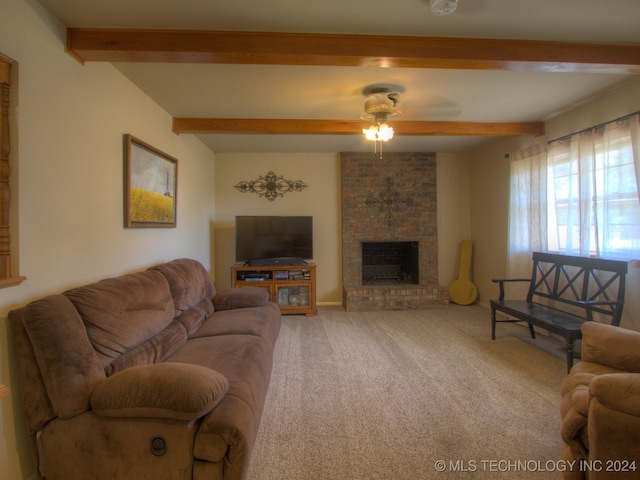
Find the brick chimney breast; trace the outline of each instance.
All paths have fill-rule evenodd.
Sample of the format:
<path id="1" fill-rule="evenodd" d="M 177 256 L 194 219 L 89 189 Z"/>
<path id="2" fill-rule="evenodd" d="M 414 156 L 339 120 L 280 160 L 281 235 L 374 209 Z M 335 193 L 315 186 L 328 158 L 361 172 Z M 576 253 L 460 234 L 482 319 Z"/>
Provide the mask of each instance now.
<path id="1" fill-rule="evenodd" d="M 432 153 L 385 153 L 383 157 L 372 153 L 348 153 L 341 153 L 342 209 L 343 290 L 344 307 L 348 311 L 415 309 L 448 306 L 448 289 L 438 285 L 436 156 Z M 407 284 L 402 280 L 386 284 L 375 283 L 363 285 L 363 242 L 409 242 L 418 248 L 417 282 L 414 275 Z"/>

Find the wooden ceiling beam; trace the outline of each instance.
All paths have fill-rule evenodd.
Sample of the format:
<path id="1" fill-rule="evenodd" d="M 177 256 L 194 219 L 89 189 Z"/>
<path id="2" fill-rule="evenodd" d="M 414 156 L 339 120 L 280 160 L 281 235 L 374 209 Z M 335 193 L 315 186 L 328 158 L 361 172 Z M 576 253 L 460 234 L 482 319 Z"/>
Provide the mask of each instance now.
<path id="1" fill-rule="evenodd" d="M 573 72 L 640 73 L 640 44 L 606 44 L 567 42 L 434 37 L 283 33 L 206 31 L 69 28 L 67 32 L 67 51 L 80 61 L 247 64 L 427 68 L 546 71 L 551 72 Z"/>
<path id="2" fill-rule="evenodd" d="M 320 120 L 298 119 L 252 119 L 230 118 L 174 118 L 172 128 L 175 133 L 226 134 L 317 134 L 340 135 L 362 134 L 363 128 L 368 128 L 372 123 L 359 120 Z M 423 136 L 511 136 L 528 135 L 539 136 L 544 134 L 544 124 L 540 122 L 514 122 L 510 123 L 480 122 L 426 121 L 413 121 L 399 120 L 388 122 L 393 128 L 396 135 Z"/>

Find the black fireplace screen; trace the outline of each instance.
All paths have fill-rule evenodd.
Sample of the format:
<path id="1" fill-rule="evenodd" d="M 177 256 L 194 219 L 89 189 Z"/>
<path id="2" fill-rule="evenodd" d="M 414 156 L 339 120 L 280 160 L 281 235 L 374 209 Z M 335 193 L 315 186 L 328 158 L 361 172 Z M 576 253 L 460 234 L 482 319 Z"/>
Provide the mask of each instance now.
<path id="1" fill-rule="evenodd" d="M 419 265 L 418 242 L 362 242 L 362 285 L 383 284 L 400 284 L 404 283 L 419 284 Z"/>

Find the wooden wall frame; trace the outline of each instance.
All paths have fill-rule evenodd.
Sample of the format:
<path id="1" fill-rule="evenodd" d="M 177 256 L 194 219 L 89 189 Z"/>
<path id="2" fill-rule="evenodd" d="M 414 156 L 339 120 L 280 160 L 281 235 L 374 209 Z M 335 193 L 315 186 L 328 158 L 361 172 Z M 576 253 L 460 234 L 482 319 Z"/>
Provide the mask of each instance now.
<path id="1" fill-rule="evenodd" d="M 124 184 L 124 228 L 175 228 L 177 224 L 177 176 L 178 160 L 130 134 L 124 134 L 124 171 L 125 175 Z"/>
<path id="2" fill-rule="evenodd" d="M 12 275 L 11 247 L 10 222 L 10 188 L 9 184 L 10 170 L 9 156 L 10 152 L 10 124 L 9 113 L 12 60 L 0 53 L 0 287 L 9 286 L 21 283 L 27 278 Z"/>

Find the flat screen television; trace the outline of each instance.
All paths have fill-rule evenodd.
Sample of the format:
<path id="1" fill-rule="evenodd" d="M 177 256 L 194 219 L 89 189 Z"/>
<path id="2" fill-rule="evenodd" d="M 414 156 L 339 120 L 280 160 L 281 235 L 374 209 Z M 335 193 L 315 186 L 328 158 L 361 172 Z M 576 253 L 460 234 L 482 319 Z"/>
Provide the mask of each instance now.
<path id="1" fill-rule="evenodd" d="M 236 216 L 236 228 L 235 249 L 237 262 L 247 262 L 258 259 L 263 260 L 289 258 L 308 260 L 313 258 L 313 216 Z"/>

